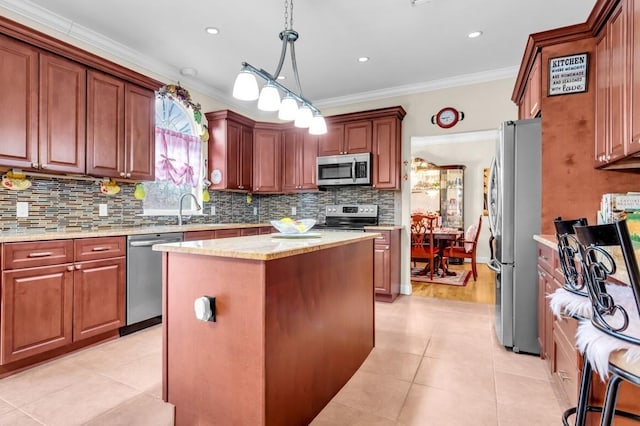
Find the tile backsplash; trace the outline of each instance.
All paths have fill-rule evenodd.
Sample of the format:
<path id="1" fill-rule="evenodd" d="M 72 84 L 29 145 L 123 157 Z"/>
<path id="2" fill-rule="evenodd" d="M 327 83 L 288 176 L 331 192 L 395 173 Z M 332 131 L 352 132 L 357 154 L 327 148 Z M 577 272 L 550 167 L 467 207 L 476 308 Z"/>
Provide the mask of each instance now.
<path id="1" fill-rule="evenodd" d="M 0 187 L 0 230 L 5 231 L 39 230 L 50 231 L 69 229 L 96 229 L 177 224 L 176 216 L 143 216 L 142 201 L 134 199 L 135 184 L 119 183 L 121 191 L 114 195 L 102 195 L 96 182 L 59 179 L 43 179 L 33 178 L 31 188 L 23 191 L 11 191 Z M 379 223 L 392 224 L 400 222 L 395 218 L 394 191 L 379 191 L 368 187 L 356 186 L 330 188 L 325 191 L 285 195 L 254 194 L 249 204 L 245 193 L 210 191 L 210 201 L 204 204 L 204 216 L 192 216 L 188 223 L 267 223 L 271 220 L 291 215 L 291 208 L 296 207 L 297 213 L 293 218 L 314 218 L 320 223 L 324 222 L 324 206 L 331 204 L 377 204 L 379 208 Z M 28 202 L 29 216 L 25 218 L 16 218 L 16 202 Z M 99 216 L 99 204 L 107 204 L 108 216 Z M 216 215 L 210 215 L 212 205 L 216 207 Z M 257 207 L 257 215 L 253 214 Z"/>

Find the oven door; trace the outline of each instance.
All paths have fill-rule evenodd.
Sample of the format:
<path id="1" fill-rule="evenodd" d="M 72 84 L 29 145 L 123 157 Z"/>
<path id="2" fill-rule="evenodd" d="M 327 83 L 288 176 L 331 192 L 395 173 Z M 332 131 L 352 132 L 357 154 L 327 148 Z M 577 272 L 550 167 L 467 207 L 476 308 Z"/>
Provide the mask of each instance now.
<path id="1" fill-rule="evenodd" d="M 340 185 L 371 185 L 371 153 L 364 153 L 362 154 L 342 155 L 317 157 L 317 183 L 319 186 Z"/>

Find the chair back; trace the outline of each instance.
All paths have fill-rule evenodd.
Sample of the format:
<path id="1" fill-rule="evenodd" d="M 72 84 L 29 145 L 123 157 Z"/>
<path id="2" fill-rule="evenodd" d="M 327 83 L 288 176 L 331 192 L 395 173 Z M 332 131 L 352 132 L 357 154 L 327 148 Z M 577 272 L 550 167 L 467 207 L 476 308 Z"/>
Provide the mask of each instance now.
<path id="1" fill-rule="evenodd" d="M 563 288 L 572 293 L 582 296 L 587 297 L 588 295 L 585 285 L 584 279 L 579 272 L 579 262 L 577 256 L 579 252 L 579 244 L 575 236 L 574 226 L 586 226 L 588 223 L 586 218 L 563 220 L 560 216 L 554 220 L 560 264 L 564 277 Z"/>
<path id="2" fill-rule="evenodd" d="M 411 258 L 428 258 L 433 256 L 434 252 L 434 241 L 433 232 L 437 218 L 437 216 L 420 215 L 420 220 L 413 220 L 411 226 Z"/>
<path id="3" fill-rule="evenodd" d="M 634 344 L 640 344 L 640 335 L 630 335 L 628 331 L 630 314 L 637 319 L 640 312 L 639 296 L 640 292 L 640 274 L 635 254 L 627 227 L 626 220 L 607 224 L 587 226 L 574 226 L 576 237 L 580 244 L 581 266 L 585 272 L 584 276 L 593 310 L 591 317 L 591 323 L 599 330 L 609 335 Z M 625 290 L 625 286 L 605 286 L 607 279 L 616 272 L 616 262 L 611 254 L 616 248 L 620 249 L 628 273 L 629 285 L 632 291 L 617 291 Z"/>
<path id="4" fill-rule="evenodd" d="M 480 215 L 477 225 L 472 225 L 466 230 L 464 238 L 465 242 L 464 243 L 465 251 L 472 254 L 474 257 L 476 250 L 478 241 L 482 225 L 482 215 Z M 473 235 L 466 235 L 473 231 Z"/>

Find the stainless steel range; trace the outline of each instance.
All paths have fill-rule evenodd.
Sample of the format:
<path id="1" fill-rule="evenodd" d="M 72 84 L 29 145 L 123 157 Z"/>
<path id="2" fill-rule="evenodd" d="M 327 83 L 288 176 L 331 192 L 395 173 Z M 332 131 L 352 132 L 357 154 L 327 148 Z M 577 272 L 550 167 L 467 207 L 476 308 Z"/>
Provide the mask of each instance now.
<path id="1" fill-rule="evenodd" d="M 346 204 L 344 205 L 328 205 L 325 209 L 325 214 L 326 220 L 325 224 L 317 224 L 314 228 L 323 229 L 356 230 L 363 230 L 365 226 L 373 226 L 378 225 L 378 205 L 366 205 Z"/>

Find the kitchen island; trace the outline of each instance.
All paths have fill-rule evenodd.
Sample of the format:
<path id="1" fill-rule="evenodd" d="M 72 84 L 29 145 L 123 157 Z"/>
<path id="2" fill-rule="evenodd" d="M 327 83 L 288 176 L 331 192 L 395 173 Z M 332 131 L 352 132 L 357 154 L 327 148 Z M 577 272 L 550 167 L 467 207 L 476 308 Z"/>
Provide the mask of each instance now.
<path id="1" fill-rule="evenodd" d="M 323 232 L 316 238 L 290 239 L 267 235 L 155 245 L 154 250 L 163 250 L 163 399 L 175 406 L 176 425 L 304 425 L 311 421 L 359 368 L 374 346 L 374 321 L 373 250 L 376 233 L 352 232 Z M 215 297 L 215 322 L 197 320 L 194 314 L 194 301 L 204 296 Z"/>

